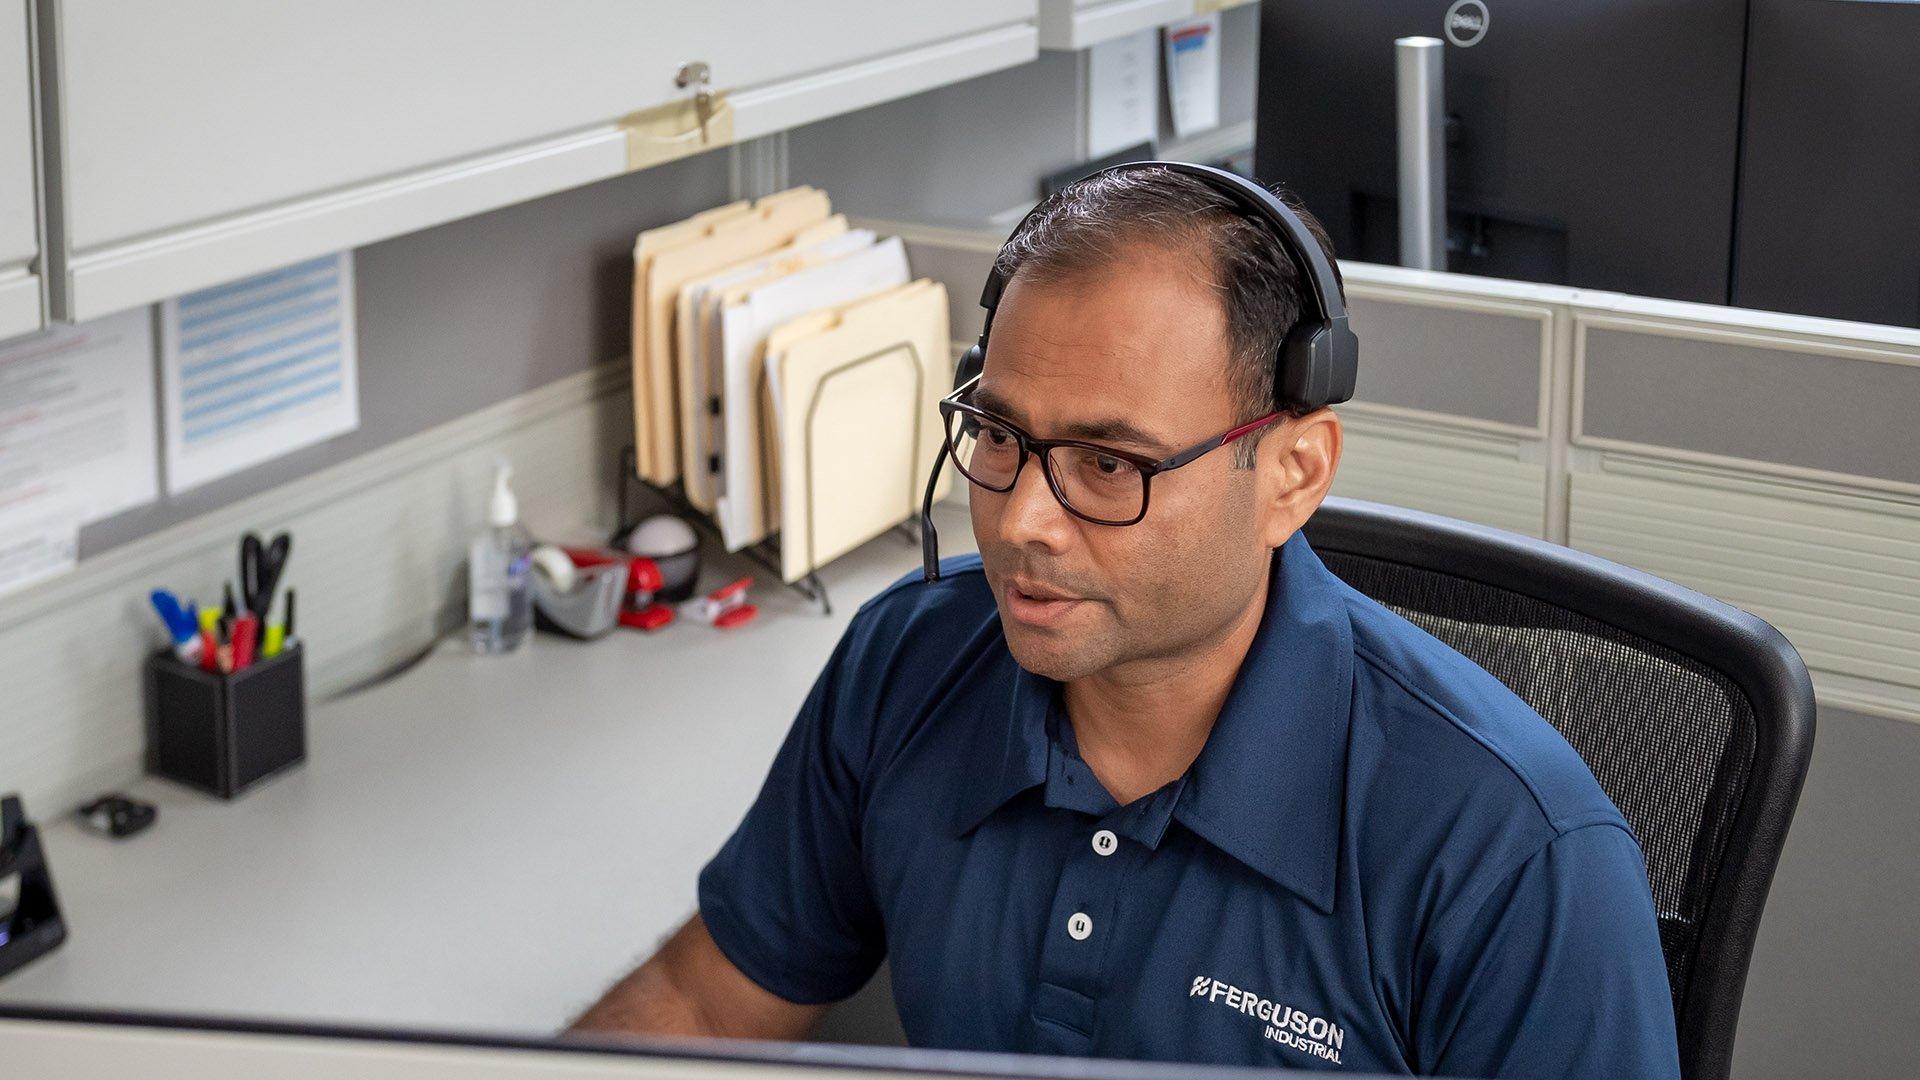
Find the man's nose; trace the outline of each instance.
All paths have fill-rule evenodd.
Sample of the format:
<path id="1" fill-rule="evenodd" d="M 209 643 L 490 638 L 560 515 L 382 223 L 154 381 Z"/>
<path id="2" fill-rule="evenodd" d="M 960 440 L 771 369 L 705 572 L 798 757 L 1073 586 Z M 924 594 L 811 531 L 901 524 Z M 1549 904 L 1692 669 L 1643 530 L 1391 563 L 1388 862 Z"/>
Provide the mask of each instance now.
<path id="1" fill-rule="evenodd" d="M 1047 481 L 1042 460 L 1038 455 L 1032 455 L 1020 471 L 1013 488 L 1007 492 L 1002 521 L 1003 540 L 1015 544 L 1038 543 L 1057 552 L 1069 542 L 1078 523 L 1056 498 Z"/>

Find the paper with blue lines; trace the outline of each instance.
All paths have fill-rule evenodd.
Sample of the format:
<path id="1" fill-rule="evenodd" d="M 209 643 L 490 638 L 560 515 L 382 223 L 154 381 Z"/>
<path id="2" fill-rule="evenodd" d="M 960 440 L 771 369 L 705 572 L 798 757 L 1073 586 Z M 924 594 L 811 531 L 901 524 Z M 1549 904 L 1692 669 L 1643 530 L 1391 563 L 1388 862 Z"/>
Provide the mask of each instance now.
<path id="1" fill-rule="evenodd" d="M 184 491 L 287 453 L 356 429 L 359 421 L 351 254 L 344 251 L 166 301 L 161 307 L 162 377 L 166 442 L 165 476 L 169 493 Z"/>

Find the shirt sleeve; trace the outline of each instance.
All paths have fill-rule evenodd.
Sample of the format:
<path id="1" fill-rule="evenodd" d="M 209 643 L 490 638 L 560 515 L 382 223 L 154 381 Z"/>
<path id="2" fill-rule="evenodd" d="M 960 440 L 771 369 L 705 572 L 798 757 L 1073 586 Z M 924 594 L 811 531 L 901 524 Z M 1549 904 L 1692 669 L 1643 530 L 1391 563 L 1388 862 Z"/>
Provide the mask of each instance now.
<path id="1" fill-rule="evenodd" d="M 722 952 L 752 981 L 790 1003 L 815 1004 L 840 1000 L 862 987 L 885 956 L 882 923 L 861 862 L 861 789 L 876 704 L 855 682 L 870 621 L 856 617 L 809 693 L 771 767 L 760 792 L 736 831 L 698 876 L 699 913 Z"/>
<path id="2" fill-rule="evenodd" d="M 1641 853 L 1630 833 L 1614 824 L 1595 824 L 1562 833 L 1505 878 L 1470 912 L 1449 920 L 1419 1006 L 1415 1038 L 1420 1072 L 1449 1076 L 1504 1077 L 1678 1078 L 1679 1068 L 1672 1000 Z"/>

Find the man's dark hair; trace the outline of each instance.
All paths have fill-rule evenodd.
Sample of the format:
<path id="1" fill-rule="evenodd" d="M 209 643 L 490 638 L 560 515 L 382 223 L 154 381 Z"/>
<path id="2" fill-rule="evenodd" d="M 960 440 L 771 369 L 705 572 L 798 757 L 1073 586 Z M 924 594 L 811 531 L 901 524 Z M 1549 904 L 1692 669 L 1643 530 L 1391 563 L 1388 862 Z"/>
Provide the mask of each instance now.
<path id="1" fill-rule="evenodd" d="M 995 262 L 1002 279 L 1010 284 L 1018 274 L 1039 281 L 1054 281 L 1113 265 L 1127 244 L 1143 242 L 1169 249 L 1202 253 L 1209 261 L 1215 286 L 1222 292 L 1231 353 L 1229 381 L 1243 423 L 1264 415 L 1276 407 L 1273 364 L 1282 341 L 1306 308 L 1303 276 L 1269 223 L 1248 214 L 1232 197 L 1193 176 L 1161 167 L 1095 174 L 1053 193 L 1005 244 Z M 1325 252 L 1344 299 L 1344 287 L 1330 240 L 1322 224 L 1290 193 L 1276 187 L 1275 194 L 1299 216 Z M 1252 467 L 1257 438 L 1234 443 L 1236 466 Z"/>

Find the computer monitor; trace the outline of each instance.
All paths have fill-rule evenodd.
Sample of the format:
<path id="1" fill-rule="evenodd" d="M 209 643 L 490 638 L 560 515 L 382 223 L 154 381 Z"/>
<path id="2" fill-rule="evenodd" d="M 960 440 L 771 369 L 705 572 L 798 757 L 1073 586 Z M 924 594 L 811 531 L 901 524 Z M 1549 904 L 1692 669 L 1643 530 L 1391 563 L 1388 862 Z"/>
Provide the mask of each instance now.
<path id="1" fill-rule="evenodd" d="M 1669 0 L 1659 4 L 1558 0 L 1262 0 L 1255 175 L 1294 190 L 1323 222 L 1343 259 L 1400 264 L 1395 40 L 1415 36 L 1443 40 L 1447 271 L 1893 325 L 1920 326 L 1920 201 L 1910 197 L 1920 160 L 1920 125 L 1913 121 L 1920 69 L 1912 60 L 1920 19 L 1917 3 L 1805 3 L 1798 0 Z"/>
<path id="2" fill-rule="evenodd" d="M 866 1080 L 934 1076 L 958 1080 L 1252 1080 L 1275 1072 L 1264 1069 L 828 1044 L 649 1038 L 514 1038 L 443 1032 L 377 1030 L 173 1016 L 0 1007 L 0 1058 L 9 1076 L 72 1080 L 120 1080 L 128 1076 L 230 1080 L 554 1080 L 704 1080 Z"/>

